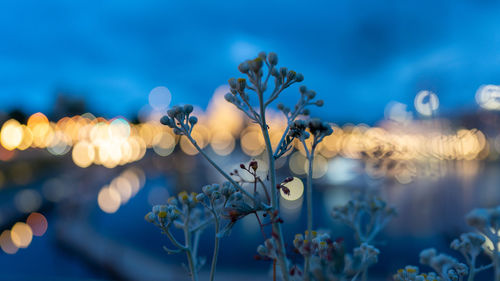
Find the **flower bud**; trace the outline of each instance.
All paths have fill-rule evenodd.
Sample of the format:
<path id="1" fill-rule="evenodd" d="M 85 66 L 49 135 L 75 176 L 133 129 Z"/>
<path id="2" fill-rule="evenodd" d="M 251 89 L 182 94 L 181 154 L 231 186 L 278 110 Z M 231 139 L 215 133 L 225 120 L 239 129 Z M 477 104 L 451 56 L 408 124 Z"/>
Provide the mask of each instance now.
<path id="1" fill-rule="evenodd" d="M 190 122 L 191 126 L 195 125 L 198 121 L 198 118 L 195 116 L 191 116 L 189 119 L 189 124 Z"/>
<path id="2" fill-rule="evenodd" d="M 283 110 L 284 108 L 284 104 L 280 103 L 277 105 L 277 107 L 279 110 Z"/>
<path id="3" fill-rule="evenodd" d="M 171 119 L 167 116 L 163 116 L 160 120 L 160 123 L 167 126 L 172 127 L 173 127 L 173 124 Z"/>
<path id="4" fill-rule="evenodd" d="M 258 57 L 253 60 L 249 61 L 249 65 L 251 70 L 256 73 L 258 73 L 261 69 L 263 65 L 262 58 Z"/>
<path id="5" fill-rule="evenodd" d="M 272 68 L 271 73 L 271 74 L 273 77 L 277 77 L 279 76 L 279 72 L 276 68 Z"/>
<path id="6" fill-rule="evenodd" d="M 226 93 L 224 97 L 226 101 L 231 102 L 229 103 L 233 103 L 235 99 L 235 98 L 232 94 L 228 93 Z"/>
<path id="7" fill-rule="evenodd" d="M 249 165 L 249 167 L 253 169 L 255 171 L 257 170 L 258 166 L 258 165 L 257 161 L 251 161 Z"/>
<path id="8" fill-rule="evenodd" d="M 299 91 L 303 94 L 305 94 L 307 90 L 307 87 L 304 85 L 303 85 L 299 87 Z"/>
<path id="9" fill-rule="evenodd" d="M 290 80 L 290 81 L 295 79 L 297 73 L 295 71 L 291 70 L 289 71 L 288 71 L 287 75 L 287 79 Z"/>
<path id="10" fill-rule="evenodd" d="M 208 196 L 210 196 L 211 195 L 213 190 L 211 185 L 206 185 L 202 187 L 202 189 L 203 193 L 204 193 Z"/>
<path id="11" fill-rule="evenodd" d="M 281 76 L 282 77 L 286 77 L 287 75 L 288 70 L 287 69 L 286 67 L 281 67 L 279 71 Z"/>
<path id="12" fill-rule="evenodd" d="M 239 71 L 243 73 L 248 73 L 249 69 L 249 64 L 246 60 L 245 62 L 240 63 L 238 67 Z"/>
<path id="13" fill-rule="evenodd" d="M 310 115 L 310 110 L 306 108 L 307 109 L 303 109 L 301 113 L 306 116 Z"/>
<path id="14" fill-rule="evenodd" d="M 175 112 L 174 108 L 170 108 L 172 109 L 167 110 L 167 114 L 170 118 L 174 118 L 175 114 Z"/>
<path id="15" fill-rule="evenodd" d="M 316 103 L 317 106 L 322 107 L 324 105 L 324 101 L 322 100 L 317 100 Z"/>
<path id="16" fill-rule="evenodd" d="M 278 57 L 276 53 L 272 52 L 271 51 L 268 55 L 268 61 L 270 65 L 277 65 L 278 61 Z"/>
<path id="17" fill-rule="evenodd" d="M 266 58 L 266 53 L 262 51 L 262 52 L 259 53 L 258 56 L 260 58 L 263 60 L 267 59 Z"/>
<path id="18" fill-rule="evenodd" d="M 144 216 L 146 217 L 144 217 L 147 222 L 152 223 L 153 223 L 155 219 L 155 215 L 151 212 L 148 213 Z"/>
<path id="19" fill-rule="evenodd" d="M 185 114 L 189 115 L 189 114 L 193 112 L 193 106 L 189 104 L 185 104 L 183 109 L 184 109 Z"/>
<path id="20" fill-rule="evenodd" d="M 238 87 L 237 89 L 240 91 L 244 91 L 244 90 L 246 86 L 246 79 L 242 78 L 239 78 L 237 79 Z"/>
<path id="21" fill-rule="evenodd" d="M 306 95 L 308 99 L 312 99 L 316 96 L 316 92 L 312 90 L 310 90 L 306 92 Z"/>
<path id="22" fill-rule="evenodd" d="M 234 78 L 230 78 L 228 81 L 228 83 L 231 89 L 237 89 L 238 85 L 237 80 Z"/>
<path id="23" fill-rule="evenodd" d="M 297 73 L 295 79 L 296 82 L 302 82 L 304 79 L 304 77 L 302 73 Z"/>
<path id="24" fill-rule="evenodd" d="M 204 200 L 206 197 L 206 195 L 202 193 L 200 193 L 196 196 L 196 200 L 200 202 Z"/>
<path id="25" fill-rule="evenodd" d="M 217 191 L 213 192 L 212 195 L 213 199 L 215 199 L 215 200 L 220 198 L 221 197 L 221 193 Z"/>

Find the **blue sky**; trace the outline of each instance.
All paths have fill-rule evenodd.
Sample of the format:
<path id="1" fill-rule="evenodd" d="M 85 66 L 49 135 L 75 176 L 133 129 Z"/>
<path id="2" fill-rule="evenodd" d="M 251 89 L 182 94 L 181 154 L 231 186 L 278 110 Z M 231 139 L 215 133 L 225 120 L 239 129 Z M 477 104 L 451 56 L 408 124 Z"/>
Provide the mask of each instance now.
<path id="1" fill-rule="evenodd" d="M 132 115 L 148 102 L 148 92 L 156 86 L 167 86 L 173 94 L 172 103 L 193 103 L 205 107 L 215 89 L 237 73 L 236 67 L 240 61 L 262 50 L 278 52 L 281 64 L 303 72 L 306 86 L 316 90 L 327 103 L 317 114 L 336 122 L 374 122 L 382 118 L 385 106 L 392 100 L 408 104 L 411 111 L 415 94 L 421 90 L 432 90 L 440 97 L 441 112 L 446 114 L 458 110 L 475 110 L 474 94 L 481 84 L 500 84 L 500 5 L 493 1 L 480 0 L 428 1 L 221 1 L 48 1 L 0 1 L 0 111 L 17 107 L 29 112 L 50 112 L 58 88 L 83 98 L 93 111 L 106 116 Z M 283 98 L 291 104 L 297 96 L 296 88 Z"/>

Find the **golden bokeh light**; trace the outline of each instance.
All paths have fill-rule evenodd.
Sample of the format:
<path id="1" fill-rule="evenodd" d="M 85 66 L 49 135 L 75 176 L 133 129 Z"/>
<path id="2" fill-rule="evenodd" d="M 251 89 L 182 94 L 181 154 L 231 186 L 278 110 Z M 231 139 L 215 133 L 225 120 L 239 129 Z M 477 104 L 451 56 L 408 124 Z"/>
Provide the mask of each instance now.
<path id="1" fill-rule="evenodd" d="M 11 235 L 11 239 L 15 246 L 19 248 L 27 248 L 30 244 L 32 240 L 33 236 L 33 233 L 31 227 L 25 223 L 19 222 L 17 222 L 12 228 L 10 233 Z"/>
<path id="2" fill-rule="evenodd" d="M 8 150 L 13 150 L 19 145 L 20 145 L 23 139 L 23 129 L 20 123 L 17 120 L 11 119 L 4 123 L 1 129 L 0 134 L 0 141 L 3 147 Z"/>
<path id="3" fill-rule="evenodd" d="M 218 131 L 213 134 L 210 144 L 215 153 L 219 155 L 224 156 L 229 154 L 234 150 L 235 146 L 235 140 L 234 138 L 229 132 L 225 131 Z"/>
<path id="4" fill-rule="evenodd" d="M 94 146 L 90 143 L 86 141 L 83 141 L 79 142 L 73 147 L 72 156 L 73 161 L 76 165 L 80 167 L 85 168 L 91 165 L 95 158 L 95 151 Z"/>
<path id="5" fill-rule="evenodd" d="M 313 172 L 312 177 L 316 179 L 319 178 L 323 177 L 326 173 L 328 169 L 328 163 L 327 159 L 322 156 L 318 154 L 314 156 L 313 163 Z M 304 163 L 304 170 L 307 175 L 308 172 L 309 162 L 310 161 L 306 159 Z"/>
<path id="6" fill-rule="evenodd" d="M 107 213 L 115 213 L 119 208 L 121 204 L 121 197 L 119 192 L 112 188 L 107 187 L 109 186 L 105 186 L 99 191 L 98 196 L 98 204 L 101 210 Z"/>

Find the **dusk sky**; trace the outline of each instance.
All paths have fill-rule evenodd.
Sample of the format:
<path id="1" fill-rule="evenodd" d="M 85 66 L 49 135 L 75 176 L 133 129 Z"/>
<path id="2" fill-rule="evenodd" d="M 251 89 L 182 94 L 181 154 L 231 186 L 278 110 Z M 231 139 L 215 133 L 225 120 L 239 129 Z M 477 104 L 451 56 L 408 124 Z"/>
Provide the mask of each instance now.
<path id="1" fill-rule="evenodd" d="M 249 1 L 176 1 L 48 1 L 26 0 L 22 5 L 17 1 L 1 1 L 0 6 L 0 111 L 20 108 L 28 113 L 51 111 L 57 92 L 61 90 L 85 99 L 90 110 L 107 117 L 135 115 L 148 101 L 148 94 L 154 87 L 165 86 L 172 92 L 172 103 L 192 103 L 205 107 L 217 87 L 225 83 L 228 78 L 239 75 L 236 66 L 243 60 L 254 56 L 261 50 L 278 52 L 281 65 L 303 73 L 308 87 L 317 91 L 319 97 L 325 99 L 326 106 L 316 113 L 335 122 L 375 122 L 383 117 L 385 105 L 394 100 L 408 105 L 408 110 L 414 111 L 413 100 L 419 90 L 432 90 L 440 98 L 440 112 L 447 114 L 455 110 L 477 110 L 474 94 L 482 84 L 500 84 L 500 20 L 497 1 L 434 1 L 415 1 L 413 5 L 406 1 L 315 1 Z M 290 105 L 298 96 L 298 90 L 293 87 L 284 98 Z"/>

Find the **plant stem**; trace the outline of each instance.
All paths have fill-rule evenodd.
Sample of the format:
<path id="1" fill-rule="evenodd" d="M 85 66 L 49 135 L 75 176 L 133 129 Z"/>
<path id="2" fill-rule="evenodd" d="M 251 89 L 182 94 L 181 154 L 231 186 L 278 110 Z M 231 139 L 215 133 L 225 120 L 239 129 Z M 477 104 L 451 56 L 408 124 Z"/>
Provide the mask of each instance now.
<path id="1" fill-rule="evenodd" d="M 499 231 L 495 230 L 494 237 L 496 239 L 491 239 L 493 243 L 494 247 L 493 256 L 494 274 L 495 281 L 500 281 L 499 261 L 499 257 L 498 238 L 498 232 Z"/>
<path id="2" fill-rule="evenodd" d="M 260 107 L 261 124 L 260 125 L 263 136 L 264 137 L 269 164 L 269 173 L 271 184 L 271 206 L 273 210 L 279 210 L 279 205 L 277 195 L 277 193 L 275 189 L 276 185 L 276 175 L 274 158 L 267 125 L 266 121 L 265 106 L 262 93 L 259 90 L 258 92 Z M 288 267 L 286 263 L 286 252 L 285 245 L 280 222 L 274 221 L 276 222 L 272 222 L 272 230 L 275 235 L 277 235 L 278 249 L 278 255 L 277 259 L 282 273 L 283 280 L 287 281 L 289 280 L 288 271 Z"/>
<path id="3" fill-rule="evenodd" d="M 313 147 L 310 152 L 307 149 L 304 142 L 304 146 L 308 155 L 308 172 L 306 185 L 307 215 L 307 228 L 308 232 L 307 235 L 307 239 L 311 244 L 312 238 L 313 221 L 312 200 L 312 175 L 313 171 L 314 151 Z M 305 262 L 304 272 L 305 280 L 309 280 L 310 263 L 310 259 L 306 257 Z"/>
<path id="4" fill-rule="evenodd" d="M 185 245 L 186 249 L 186 253 L 188 261 L 189 269 L 191 273 L 191 275 L 192 281 L 197 281 L 198 277 L 196 272 L 195 261 L 193 257 L 192 248 L 191 233 L 189 227 L 190 215 L 190 211 L 188 211 L 187 214 L 184 224 Z"/>
<path id="5" fill-rule="evenodd" d="M 468 281 L 473 281 L 475 277 L 476 271 L 475 265 L 476 261 L 476 257 L 474 256 L 472 256 L 470 260 L 469 269 Z"/>
<path id="6" fill-rule="evenodd" d="M 192 281 L 196 281 L 198 280 L 192 255 L 191 249 L 187 249 L 189 250 L 186 250 L 186 253 L 188 261 L 189 269 L 191 273 L 191 277 Z"/>
<path id="7" fill-rule="evenodd" d="M 218 254 L 219 248 L 219 241 L 220 239 L 217 234 L 218 234 L 219 230 L 219 220 L 217 215 L 215 211 L 212 208 L 212 212 L 214 216 L 215 222 L 215 235 L 214 250 L 213 254 L 209 280 L 212 281 L 214 280 L 216 267 Z"/>

